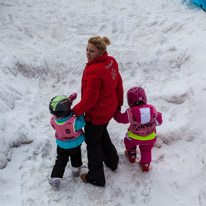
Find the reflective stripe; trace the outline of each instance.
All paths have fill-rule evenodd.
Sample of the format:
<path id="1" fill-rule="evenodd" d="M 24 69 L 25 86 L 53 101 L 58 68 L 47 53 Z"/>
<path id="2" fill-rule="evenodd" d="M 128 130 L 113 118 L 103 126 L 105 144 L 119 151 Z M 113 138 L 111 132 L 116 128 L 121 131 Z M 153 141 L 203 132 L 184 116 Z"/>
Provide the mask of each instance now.
<path id="1" fill-rule="evenodd" d="M 151 134 L 147 136 L 140 136 L 136 135 L 129 131 L 128 132 L 128 137 L 133 138 L 131 139 L 142 140 L 150 140 L 154 139 L 156 134 L 155 133 L 154 131 L 152 134 Z"/>

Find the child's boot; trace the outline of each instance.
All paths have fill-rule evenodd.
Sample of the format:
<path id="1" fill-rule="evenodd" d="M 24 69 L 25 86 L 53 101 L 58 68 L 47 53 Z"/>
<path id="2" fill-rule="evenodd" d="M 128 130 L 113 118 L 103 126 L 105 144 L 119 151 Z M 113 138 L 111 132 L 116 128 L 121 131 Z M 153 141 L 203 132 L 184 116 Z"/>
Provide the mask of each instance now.
<path id="1" fill-rule="evenodd" d="M 134 149 L 126 150 L 125 151 L 125 156 L 128 157 L 128 158 L 130 162 L 131 163 L 135 163 L 136 157 L 136 148 L 132 148 Z"/>
<path id="2" fill-rule="evenodd" d="M 139 164 L 143 172 L 145 173 L 149 172 L 150 163 L 142 163 L 140 160 Z"/>
<path id="3" fill-rule="evenodd" d="M 48 183 L 49 181 L 49 184 L 55 187 L 59 187 L 61 182 L 61 178 L 49 178 Z"/>
<path id="4" fill-rule="evenodd" d="M 75 177 L 79 177 L 80 175 L 80 173 L 81 167 L 72 167 L 72 175 Z"/>

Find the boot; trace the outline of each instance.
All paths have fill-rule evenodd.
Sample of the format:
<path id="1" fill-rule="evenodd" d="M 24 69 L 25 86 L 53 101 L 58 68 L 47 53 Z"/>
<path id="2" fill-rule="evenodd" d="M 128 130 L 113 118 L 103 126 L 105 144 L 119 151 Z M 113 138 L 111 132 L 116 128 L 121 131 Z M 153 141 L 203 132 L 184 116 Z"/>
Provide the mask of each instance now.
<path id="1" fill-rule="evenodd" d="M 97 182 L 94 180 L 90 180 L 87 173 L 85 173 L 81 175 L 81 180 L 82 178 L 83 182 L 91 184 L 97 186 L 104 187 L 105 186 L 105 182 Z"/>
<path id="2" fill-rule="evenodd" d="M 55 187 L 59 187 L 61 182 L 61 178 L 49 178 L 48 180 L 49 184 Z"/>
<path id="3" fill-rule="evenodd" d="M 125 156 L 129 159 L 130 163 L 135 163 L 136 157 L 136 148 L 132 149 L 131 149 L 127 151 L 126 149 L 125 152 Z"/>
<path id="4" fill-rule="evenodd" d="M 72 167 L 72 175 L 75 177 L 79 177 L 80 175 L 81 167 Z"/>
<path id="5" fill-rule="evenodd" d="M 149 172 L 150 163 L 142 163 L 140 160 L 139 164 L 143 172 L 145 173 Z"/>

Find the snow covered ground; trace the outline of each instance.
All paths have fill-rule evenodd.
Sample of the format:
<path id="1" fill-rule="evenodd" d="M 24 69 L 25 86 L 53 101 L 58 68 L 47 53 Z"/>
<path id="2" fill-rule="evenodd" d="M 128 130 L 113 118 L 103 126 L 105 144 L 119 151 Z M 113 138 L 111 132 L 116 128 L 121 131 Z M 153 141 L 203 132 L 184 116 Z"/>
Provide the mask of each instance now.
<path id="1" fill-rule="evenodd" d="M 199 9 L 189 0 L 112 0 L 6 0 L 0 0 L 0 112 L 1 116 L 0 125 L 0 206 L 54 206 L 58 205 L 65 206 L 69 205 L 82 206 L 123 206 L 127 205 L 144 206 L 206 206 L 206 147 L 205 124 L 206 111 L 205 107 L 206 99 L 206 13 Z M 108 36 L 112 43 L 108 48 L 108 53 L 117 59 L 123 80 L 125 93 L 131 86 L 143 86 L 147 93 L 149 103 L 155 105 L 163 114 L 163 125 L 157 128 L 158 134 L 158 139 L 153 150 L 153 160 L 149 174 L 143 174 L 137 164 L 129 164 L 124 155 L 124 149 L 123 138 L 128 126 L 111 121 L 108 128 L 113 142 L 116 146 L 120 157 L 120 163 L 117 171 L 113 172 L 105 167 L 105 173 L 107 182 L 105 189 L 83 183 L 80 178 L 72 178 L 69 163 L 60 189 L 55 190 L 48 184 L 47 179 L 50 175 L 56 157 L 56 145 L 54 137 L 54 132 L 49 123 L 51 116 L 48 109 L 49 102 L 52 97 L 59 94 L 69 95 L 73 92 L 78 92 L 78 97 L 74 104 L 80 100 L 80 84 L 82 72 L 86 63 L 85 48 L 90 36 Z M 83 143 L 82 150 L 84 165 L 87 165 L 86 143 Z M 126 94 L 123 109 L 127 109 Z"/>

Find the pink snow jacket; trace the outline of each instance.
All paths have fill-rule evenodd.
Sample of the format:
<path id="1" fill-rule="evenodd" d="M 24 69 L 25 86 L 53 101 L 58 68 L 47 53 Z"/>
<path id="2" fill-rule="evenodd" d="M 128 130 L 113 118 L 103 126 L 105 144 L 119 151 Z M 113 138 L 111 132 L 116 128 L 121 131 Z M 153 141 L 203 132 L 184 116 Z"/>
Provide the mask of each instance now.
<path id="1" fill-rule="evenodd" d="M 138 106 L 127 109 L 125 113 L 121 113 L 118 109 L 114 117 L 114 118 L 118 123 L 122 123 L 125 124 L 130 123 L 130 125 L 128 129 L 128 135 L 132 138 L 143 140 L 145 139 L 140 137 L 149 137 L 149 138 L 144 140 L 154 139 L 155 137 L 156 129 L 155 127 L 162 124 L 162 115 L 161 113 L 156 111 L 156 108 L 152 105 L 147 104 L 143 106 Z"/>
<path id="2" fill-rule="evenodd" d="M 51 119 L 50 123 L 56 131 L 55 134 L 56 139 L 63 141 L 73 140 L 80 136 L 82 133 L 83 132 L 82 129 L 75 131 L 74 124 L 76 118 L 75 116 L 71 116 L 67 121 L 62 124 L 57 122 L 55 119 L 55 118 L 54 114 Z"/>

